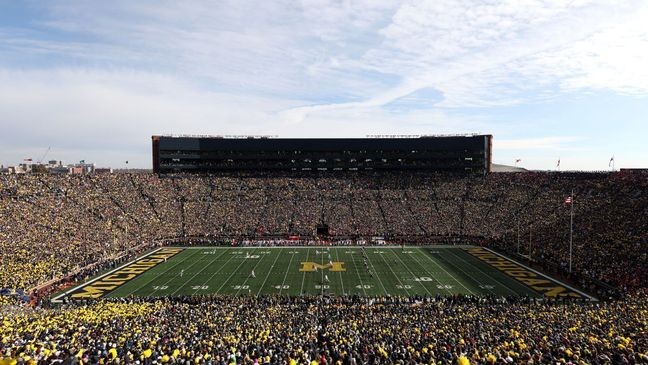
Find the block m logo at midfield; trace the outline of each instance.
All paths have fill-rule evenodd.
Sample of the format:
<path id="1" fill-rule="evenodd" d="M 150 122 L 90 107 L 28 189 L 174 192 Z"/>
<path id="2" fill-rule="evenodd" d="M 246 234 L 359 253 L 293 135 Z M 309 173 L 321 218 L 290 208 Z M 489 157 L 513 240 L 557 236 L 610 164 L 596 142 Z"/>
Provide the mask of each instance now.
<path id="1" fill-rule="evenodd" d="M 301 266 L 299 270 L 301 272 L 313 272 L 321 269 L 322 270 L 328 269 L 329 271 L 336 272 L 347 271 L 344 267 L 344 262 L 330 262 L 325 264 L 321 264 L 314 262 L 301 262 Z"/>

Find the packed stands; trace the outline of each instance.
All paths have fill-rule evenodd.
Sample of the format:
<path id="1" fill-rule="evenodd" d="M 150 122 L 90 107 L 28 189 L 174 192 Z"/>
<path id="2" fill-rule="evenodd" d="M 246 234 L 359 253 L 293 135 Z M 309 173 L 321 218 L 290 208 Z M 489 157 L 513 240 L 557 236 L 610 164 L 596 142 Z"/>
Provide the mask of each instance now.
<path id="1" fill-rule="evenodd" d="M 153 364 L 403 364 L 547 364 L 551 363 L 592 364 L 639 364 L 648 362 L 648 340 L 646 322 L 648 307 L 646 295 L 615 302 L 568 304 L 526 302 L 519 299 L 452 297 L 441 298 L 267 297 L 196 297 L 161 300 L 133 299 L 77 304 L 57 309 L 35 309 L 7 310 L 2 315 L 3 325 L 0 329 L 0 362 L 26 363 Z"/>
<path id="2" fill-rule="evenodd" d="M 646 246 L 648 235 L 648 178 L 642 174 L 604 173 L 528 173 L 494 173 L 482 178 L 433 174 L 349 174 L 314 176 L 220 176 L 129 174 L 69 176 L 33 175 L 0 175 L 0 290 L 0 364 L 67 363 L 187 364 L 282 363 L 294 364 L 429 363 L 439 364 L 648 363 Z M 301 244 L 315 244 L 315 226 L 327 223 L 332 244 L 366 243 L 375 235 L 394 242 L 427 243 L 459 241 L 484 244 L 513 255 L 520 254 L 541 266 L 567 272 L 570 207 L 563 200 L 574 190 L 574 276 L 582 286 L 600 280 L 626 293 L 624 299 L 594 303 L 535 302 L 525 298 L 471 297 L 250 297 L 186 297 L 162 299 L 105 299 L 95 302 L 76 302 L 53 307 L 46 300 L 35 306 L 24 305 L 25 295 L 41 284 L 81 280 L 167 242 L 245 244 L 284 244 L 299 235 Z"/>
<path id="3" fill-rule="evenodd" d="M 182 237 L 248 238 L 300 236 L 313 238 L 317 224 L 327 223 L 332 236 L 342 239 L 377 236 L 413 242 L 429 242 L 457 237 L 483 242 L 510 253 L 516 251 L 521 236 L 520 252 L 541 264 L 551 263 L 566 271 L 568 259 L 569 209 L 564 200 L 574 189 L 574 272 L 631 290 L 647 283 L 646 247 L 648 235 L 648 179 L 645 175 L 614 173 L 492 173 L 484 177 L 465 177 L 423 173 L 409 174 L 294 176 L 159 176 L 150 174 L 125 174 L 70 176 L 30 175 L 0 175 L 0 287 L 29 290 L 38 284 L 74 273 L 93 264 L 108 262 L 132 253 L 134 247 L 144 250 L 155 242 Z"/>

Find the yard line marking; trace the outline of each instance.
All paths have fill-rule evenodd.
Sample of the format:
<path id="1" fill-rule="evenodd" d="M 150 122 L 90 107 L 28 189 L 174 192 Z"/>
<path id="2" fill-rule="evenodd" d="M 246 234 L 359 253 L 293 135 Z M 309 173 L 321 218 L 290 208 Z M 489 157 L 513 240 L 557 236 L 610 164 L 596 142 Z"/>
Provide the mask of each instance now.
<path id="1" fill-rule="evenodd" d="M 201 286 L 207 285 L 213 278 L 215 276 L 222 271 L 233 258 L 235 258 L 235 255 L 230 255 L 226 261 L 214 272 L 213 272 L 207 280 Z M 219 257 L 219 258 L 226 255 L 225 254 L 232 251 L 230 248 L 226 248 L 224 253 L 220 256 Z M 192 295 L 195 295 L 198 291 L 199 290 L 195 290 Z M 210 266 L 214 263 L 213 262 L 208 265 Z"/>
<path id="2" fill-rule="evenodd" d="M 359 279 L 360 283 L 361 286 L 365 296 L 367 295 L 366 291 L 365 286 L 363 283 L 357 266 L 356 263 L 354 256 L 355 251 L 354 253 L 351 254 L 351 256 L 354 266 L 356 270 L 357 275 Z"/>
<path id="3" fill-rule="evenodd" d="M 229 276 L 226 280 L 224 280 L 220 287 L 216 290 L 217 295 L 223 287 L 228 283 L 235 274 L 237 274 L 240 268 L 247 260 L 243 259 L 240 264 L 238 264 L 236 268 Z M 257 252 L 255 251 L 259 248 L 257 247 L 256 247 L 252 249 L 252 253 Z M 259 261 L 261 260 L 260 258 Z M 258 265 L 258 260 L 257 263 Z M 225 266 L 224 264 L 223 267 Z"/>
<path id="4" fill-rule="evenodd" d="M 403 266 L 403 267 L 407 268 L 407 269 L 414 279 L 416 276 L 404 262 L 396 252 L 392 249 L 389 250 L 389 251 L 396 256 Z M 423 282 L 419 281 L 419 283 L 424 289 L 428 294 L 432 296 L 432 293 L 431 293 Z M 407 293 L 407 290 L 404 285 L 403 288 L 405 288 L 405 289 Z M 401 285 L 403 285 L 402 282 Z"/>
<path id="5" fill-rule="evenodd" d="M 283 288 L 285 284 L 288 273 L 290 270 L 292 261 L 296 253 L 297 252 L 293 250 L 292 252 L 293 252 L 287 268 L 285 272 L 284 277 L 282 282 L 281 287 L 279 291 L 279 295 L 281 295 Z"/>
<path id="6" fill-rule="evenodd" d="M 302 281 L 299 295 L 303 295 L 304 284 L 306 276 L 306 272 L 305 270 L 302 279 Z M 308 248 L 306 258 L 306 262 L 308 262 L 308 258 L 310 253 L 310 248 Z"/>
<path id="7" fill-rule="evenodd" d="M 422 268 L 425 273 L 437 283 L 438 283 L 437 288 L 438 289 L 447 291 L 449 295 L 452 295 L 452 291 L 449 289 L 444 287 L 440 280 L 437 279 L 434 273 L 429 271 L 425 265 L 421 263 L 419 259 L 420 253 L 419 254 L 411 255 L 412 256 L 413 256 L 416 263 Z"/>
<path id="8" fill-rule="evenodd" d="M 250 278 L 250 275 L 247 275 L 243 283 L 239 289 L 237 291 L 235 295 L 238 296 L 240 292 L 247 283 Z M 264 258 L 270 255 L 266 254 L 262 256 L 264 257 L 258 259 L 252 269 L 253 272 Z M 273 267 L 270 268 L 272 269 L 268 272 L 270 273 L 271 272 Z M 267 280 L 267 276 L 266 274 L 266 278 Z M 279 256 L 278 254 L 277 258 Z M 242 261 L 245 262 L 245 261 L 246 260 Z"/>
<path id="9" fill-rule="evenodd" d="M 130 291 L 123 297 L 128 296 L 129 296 L 141 289 L 149 285 L 161 276 L 165 275 L 166 274 L 173 269 L 186 262 L 197 254 L 198 251 L 183 259 L 174 265 L 173 265 L 168 269 L 164 271 L 161 275 L 157 275 L 153 276 L 153 278 L 145 282 L 145 284 L 137 287 L 134 289 Z M 150 296 L 154 294 L 157 290 L 153 289 L 155 290 L 149 294 L 146 296 Z M 166 285 L 170 280 L 163 284 Z"/>
<path id="10" fill-rule="evenodd" d="M 389 295 L 379 275 L 369 257 L 369 255 L 367 255 L 368 261 L 377 277 L 386 295 Z M 402 286 L 402 284 L 399 278 L 398 277 L 391 268 L 387 262 L 384 258 L 384 256 L 380 253 L 378 253 L 378 257 L 379 255 L 387 265 L 392 273 L 396 278 Z M 407 294 L 408 295 L 410 294 L 409 293 L 407 289 L 405 289 Z"/>
<path id="11" fill-rule="evenodd" d="M 342 271 L 340 271 L 339 274 L 340 282 L 342 291 L 342 295 L 346 295 L 344 288 L 344 282 L 342 274 Z M 336 260 L 337 261 L 339 262 L 339 248 L 335 248 Z"/>
<path id="12" fill-rule="evenodd" d="M 448 249 L 448 252 L 458 259 L 460 261 L 468 266 L 472 266 L 473 268 L 477 270 L 485 276 L 501 285 L 504 287 L 515 296 L 519 296 L 521 294 L 518 292 L 513 290 L 507 285 L 501 282 L 494 277 L 488 274 L 483 271 L 476 265 L 470 265 L 467 260 L 462 259 L 460 256 L 455 254 L 452 249 Z M 481 285 L 486 284 L 480 280 L 469 274 L 463 269 L 463 265 L 452 265 L 456 267 L 463 272 L 467 274 L 475 281 Z M 494 288 L 492 289 L 488 289 L 491 293 L 495 294 Z"/>
<path id="13" fill-rule="evenodd" d="M 211 260 L 209 264 L 204 266 L 204 267 L 195 274 L 185 281 L 175 290 L 170 294 L 171 296 L 178 292 L 181 289 L 187 285 L 191 280 L 197 276 L 206 269 L 206 268 L 211 266 L 216 260 L 225 255 L 225 253 L 229 250 L 223 250 L 226 251 Z M 189 268 L 200 262 L 200 260 L 197 260 L 189 266 Z M 169 282 L 173 280 L 175 278 L 173 278 L 168 281 L 165 285 Z M 195 295 L 196 291 L 194 291 Z M 201 250 L 196 250 L 199 251 Z M 194 256 L 193 254 L 192 257 Z"/>
<path id="14" fill-rule="evenodd" d="M 197 273 L 190 278 L 182 284 L 179 288 L 175 290 L 172 294 L 174 294 L 189 283 L 190 283 L 193 278 L 197 276 L 204 271 L 207 267 L 211 267 L 217 260 L 226 255 L 226 253 L 230 251 L 229 249 L 225 249 L 223 253 L 210 261 L 210 263 L 204 267 Z M 230 256 L 226 262 L 216 271 L 216 273 L 220 272 L 225 265 L 234 257 Z M 209 283 L 211 279 L 216 274 L 214 273 L 211 274 L 209 279 L 204 283 L 199 286 L 204 286 Z M 192 295 L 196 295 L 196 293 L 201 289 L 195 289 Z"/>
<path id="15" fill-rule="evenodd" d="M 278 259 L 281 255 L 281 251 L 279 251 L 276 255 L 276 257 L 273 263 L 264 280 L 261 286 L 258 291 L 257 290 L 256 296 L 260 296 L 259 295 L 265 284 L 268 278 L 274 269 L 274 267 Z M 266 256 L 270 256 L 268 255 L 264 255 L 264 257 Z M 259 259 L 259 263 L 261 260 L 263 259 Z"/>
<path id="16" fill-rule="evenodd" d="M 465 286 L 461 281 L 457 280 L 455 276 L 450 274 L 450 273 L 443 268 L 440 264 L 435 262 L 426 252 L 423 252 L 426 257 L 438 267 L 442 270 L 456 282 L 467 290 L 471 295 L 475 295 L 475 293 Z M 421 248 L 418 249 L 421 250 Z"/>

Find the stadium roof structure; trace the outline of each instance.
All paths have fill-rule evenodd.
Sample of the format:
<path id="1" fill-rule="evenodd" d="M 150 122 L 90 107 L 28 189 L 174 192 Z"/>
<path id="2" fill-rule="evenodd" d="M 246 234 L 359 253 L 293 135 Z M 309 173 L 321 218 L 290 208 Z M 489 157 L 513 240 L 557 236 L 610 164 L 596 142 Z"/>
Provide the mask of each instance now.
<path id="1" fill-rule="evenodd" d="M 239 171 L 353 171 L 376 170 L 418 170 L 484 174 L 490 172 L 492 143 L 492 135 L 460 135 L 456 136 L 407 136 L 399 138 L 381 136 L 369 138 L 269 138 L 268 136 L 240 138 L 234 138 L 199 136 L 152 136 L 153 171 L 158 173 Z"/>

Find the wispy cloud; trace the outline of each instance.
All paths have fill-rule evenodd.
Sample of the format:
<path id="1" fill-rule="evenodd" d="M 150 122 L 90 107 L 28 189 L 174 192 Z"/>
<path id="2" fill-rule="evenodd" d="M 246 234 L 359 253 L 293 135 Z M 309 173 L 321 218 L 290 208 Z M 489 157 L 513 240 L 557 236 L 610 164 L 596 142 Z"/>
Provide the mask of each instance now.
<path id="1" fill-rule="evenodd" d="M 561 100 L 566 95 L 602 92 L 648 98 L 648 3 L 642 0 L 506 1 L 465 0 L 447 1 L 349 1 L 317 0 L 260 2 L 233 0 L 219 2 L 135 1 L 88 2 L 76 0 L 31 3 L 33 18 L 0 29 L 0 83 L 1 143 L 43 145 L 46 139 L 81 141 L 101 137 L 133 148 L 154 132 L 220 133 L 360 136 L 372 133 L 453 133 L 479 131 L 505 137 L 495 145 L 505 154 L 519 149 L 560 150 L 601 138 L 590 131 L 576 132 L 567 127 L 530 135 L 551 125 L 544 117 L 527 118 L 523 113 L 506 121 L 499 120 L 502 109 Z M 67 142 L 70 149 L 85 147 L 79 142 Z M 25 126 L 38 124 L 37 133 L 32 132 Z"/>
<path id="2" fill-rule="evenodd" d="M 380 133 L 405 134 L 466 132 L 488 129 L 487 122 L 477 117 L 464 117 L 441 111 L 414 110 L 392 115 L 376 108 L 332 109 L 313 116 L 305 123 L 292 124 L 280 112 L 298 104 L 299 100 L 269 98 L 248 95 L 197 90 L 194 84 L 178 78 L 137 71 L 125 72 L 70 69 L 51 71 L 9 71 L 0 69 L 0 131 L 0 140 L 5 158 L 9 153 L 14 161 L 35 155 L 49 146 L 61 156 L 69 156 L 84 150 L 98 163 L 110 165 L 111 161 L 131 160 L 131 166 L 145 166 L 149 164 L 149 143 L 151 134 L 176 134 L 180 133 L 221 135 L 242 134 L 267 134 L 288 137 L 315 136 L 338 137 L 342 136 L 359 137 Z"/>
<path id="3" fill-rule="evenodd" d="M 527 99 L 530 92 L 553 84 L 565 89 L 600 88 L 648 94 L 648 84 L 642 64 L 648 63 L 648 27 L 643 22 L 648 14 L 648 4 L 641 1 L 510 1 L 495 2 L 467 1 L 345 2 L 314 0 L 298 2 L 255 2 L 235 1 L 213 4 L 190 2 L 112 2 L 99 5 L 76 1 L 53 2 L 49 4 L 50 16 L 37 22 L 44 28 L 61 32 L 66 37 L 10 37 L 3 42 L 25 52 L 58 53 L 63 57 L 109 63 L 114 67 L 146 67 L 164 72 L 180 71 L 189 77 L 204 78 L 210 87 L 290 97 L 298 94 L 304 102 L 304 113 L 317 111 L 309 105 L 322 104 L 323 108 L 380 106 L 424 88 L 437 88 L 445 97 L 439 106 L 450 107 L 497 105 Z"/>

